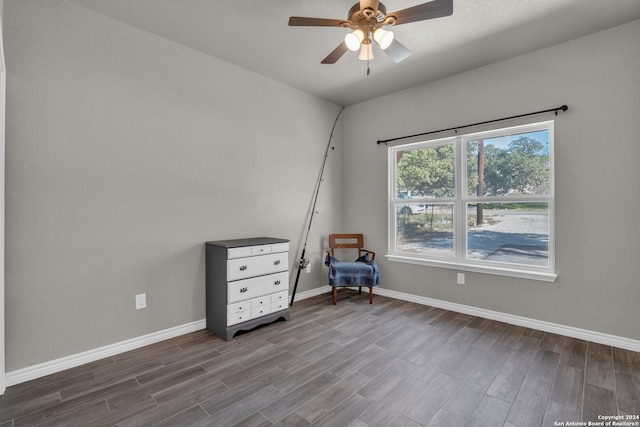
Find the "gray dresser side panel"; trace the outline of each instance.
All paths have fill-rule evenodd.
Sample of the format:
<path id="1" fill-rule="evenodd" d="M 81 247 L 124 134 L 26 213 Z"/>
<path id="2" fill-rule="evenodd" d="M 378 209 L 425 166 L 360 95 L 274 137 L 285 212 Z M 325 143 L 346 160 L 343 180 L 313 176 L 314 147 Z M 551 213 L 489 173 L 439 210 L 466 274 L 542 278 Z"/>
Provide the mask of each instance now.
<path id="1" fill-rule="evenodd" d="M 223 247 L 206 244 L 206 317 L 207 329 L 222 337 L 226 336 L 227 310 L 227 249 Z"/>

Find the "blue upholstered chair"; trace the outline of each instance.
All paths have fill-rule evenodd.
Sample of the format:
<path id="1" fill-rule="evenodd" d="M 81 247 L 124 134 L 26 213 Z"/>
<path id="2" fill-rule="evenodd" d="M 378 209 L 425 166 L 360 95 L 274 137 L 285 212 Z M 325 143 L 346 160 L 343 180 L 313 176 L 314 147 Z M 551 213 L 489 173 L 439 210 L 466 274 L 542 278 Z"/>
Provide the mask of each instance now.
<path id="1" fill-rule="evenodd" d="M 373 287 L 378 286 L 380 282 L 380 277 L 378 267 L 375 261 L 375 252 L 363 248 L 363 234 L 331 234 L 329 237 L 329 248 L 325 262 L 329 269 L 329 285 L 332 286 L 333 296 L 333 304 L 336 305 L 337 293 L 337 287 L 358 287 L 360 293 L 363 286 L 369 288 L 369 303 L 372 304 L 373 291 Z M 335 258 L 335 249 L 358 249 L 358 258 L 352 262 L 343 262 Z"/>

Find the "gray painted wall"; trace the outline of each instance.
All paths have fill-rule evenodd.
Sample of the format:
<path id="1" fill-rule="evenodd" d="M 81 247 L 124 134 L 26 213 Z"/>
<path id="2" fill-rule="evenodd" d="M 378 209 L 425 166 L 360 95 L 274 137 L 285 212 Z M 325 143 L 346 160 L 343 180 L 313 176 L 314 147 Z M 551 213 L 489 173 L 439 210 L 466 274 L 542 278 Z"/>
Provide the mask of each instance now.
<path id="1" fill-rule="evenodd" d="M 383 287 L 397 291 L 640 340 L 640 278 L 640 229 L 637 222 L 640 209 L 640 143 L 640 57 L 637 43 L 640 38 L 640 20 L 625 25 L 354 106 L 347 108 L 344 131 L 345 163 L 351 166 L 345 171 L 346 227 L 364 230 L 373 249 L 384 255 L 387 248 L 387 149 L 376 144 L 377 140 L 434 130 L 545 109 L 567 104 L 571 109 L 557 117 L 555 131 L 556 179 L 556 216 L 557 282 L 549 283 L 466 272 L 466 286 L 456 285 L 456 270 L 388 262 L 380 256 Z M 532 119 L 539 121 L 555 118 L 551 115 Z"/>
<path id="2" fill-rule="evenodd" d="M 276 82 L 60 0 L 34 1 L 5 1 L 5 41 L 8 70 L 6 173 L 6 338 L 7 372 L 205 318 L 203 241 L 260 236 L 291 238 L 290 264 L 295 265 L 311 197 L 330 132 L 339 107 Z M 314 270 L 302 276 L 298 292 L 314 288 L 321 280 L 321 238 L 342 225 L 342 147 L 340 123 L 333 140 L 336 146 L 329 161 L 308 250 Z M 133 295 L 147 292 L 148 308 L 136 312 Z"/>
<path id="3" fill-rule="evenodd" d="M 211 57 L 206 56 L 60 0 L 32 1 L 7 0 L 3 4 L 8 75 L 7 88 L 6 336 L 7 372 L 204 318 L 204 240 L 265 235 L 288 238 L 292 240 L 291 264 L 295 266 L 314 187 L 330 129 L 339 107 Z M 639 171 L 640 60 L 634 42 L 640 38 L 640 20 L 627 25 L 348 108 L 336 132 L 308 248 L 314 272 L 302 275 L 299 292 L 325 284 L 321 258 L 329 231 L 361 231 L 367 234 L 367 245 L 378 252 L 385 288 L 637 339 L 640 237 L 634 221 L 640 208 Z M 383 258 L 387 245 L 387 152 L 376 140 L 552 107 L 564 103 L 572 108 L 556 121 L 557 267 L 559 278 L 555 284 L 467 273 L 467 287 L 455 286 L 455 271 L 387 262 Z M 134 310 L 134 294 L 147 292 L 149 309 Z"/>

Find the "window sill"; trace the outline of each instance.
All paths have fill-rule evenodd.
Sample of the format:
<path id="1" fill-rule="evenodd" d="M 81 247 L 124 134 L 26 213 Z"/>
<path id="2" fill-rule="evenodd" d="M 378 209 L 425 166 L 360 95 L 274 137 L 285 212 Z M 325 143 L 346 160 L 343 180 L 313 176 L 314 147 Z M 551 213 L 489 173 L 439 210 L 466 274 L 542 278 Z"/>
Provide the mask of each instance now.
<path id="1" fill-rule="evenodd" d="M 386 259 L 393 262 L 397 262 L 421 265 L 451 269 L 497 275 L 534 280 L 546 282 L 555 282 L 558 274 L 546 272 L 515 269 L 500 267 L 486 266 L 453 262 L 431 260 L 403 255 L 385 255 Z"/>

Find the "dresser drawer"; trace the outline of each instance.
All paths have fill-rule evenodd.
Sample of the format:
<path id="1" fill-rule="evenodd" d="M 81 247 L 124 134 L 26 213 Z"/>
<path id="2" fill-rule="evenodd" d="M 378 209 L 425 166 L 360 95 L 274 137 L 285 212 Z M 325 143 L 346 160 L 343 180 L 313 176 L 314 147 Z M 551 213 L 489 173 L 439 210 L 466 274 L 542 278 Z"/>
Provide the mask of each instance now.
<path id="1" fill-rule="evenodd" d="M 278 293 L 270 295 L 270 301 L 272 304 L 278 302 L 286 302 L 288 299 L 288 291 L 283 291 Z"/>
<path id="2" fill-rule="evenodd" d="M 275 312 L 283 310 L 288 308 L 288 303 L 285 299 L 285 301 L 282 301 L 271 304 L 271 312 Z"/>
<path id="3" fill-rule="evenodd" d="M 259 255 L 263 255 L 271 253 L 288 252 L 289 250 L 289 242 L 284 243 L 268 244 L 264 245 L 248 246 L 232 248 L 229 248 L 227 252 L 227 259 L 233 259 L 254 256 Z"/>
<path id="4" fill-rule="evenodd" d="M 288 289 L 288 271 L 242 280 L 228 283 L 228 303 L 230 304 L 267 295 Z"/>
<path id="5" fill-rule="evenodd" d="M 252 256 L 252 247 L 248 246 L 246 247 L 229 248 L 227 251 L 227 259 L 234 259 L 239 258 L 248 257 Z"/>
<path id="6" fill-rule="evenodd" d="M 251 309 L 251 305 L 250 301 L 243 301 L 238 303 L 230 304 L 227 307 L 227 311 L 228 315 L 241 312 L 250 310 Z"/>
<path id="7" fill-rule="evenodd" d="M 252 309 L 260 307 L 269 306 L 271 303 L 271 295 L 267 295 L 262 297 L 256 298 L 251 300 L 251 307 Z"/>
<path id="8" fill-rule="evenodd" d="M 271 307 L 270 305 L 266 305 L 266 306 L 254 308 L 251 309 L 251 318 L 255 318 L 263 316 L 268 314 L 271 313 Z"/>
<path id="9" fill-rule="evenodd" d="M 272 245 L 259 245 L 261 246 L 257 246 L 251 247 L 251 254 L 252 256 L 268 254 L 272 252 Z"/>
<path id="10" fill-rule="evenodd" d="M 251 310 L 247 310 L 249 311 L 245 311 L 237 313 L 229 314 L 228 317 L 227 325 L 232 325 L 240 323 L 245 322 L 251 319 Z"/>
<path id="11" fill-rule="evenodd" d="M 283 252 L 272 254 L 227 260 L 227 280 L 232 281 L 257 276 L 269 274 L 277 272 L 288 271 L 288 253 Z"/>
<path id="12" fill-rule="evenodd" d="M 285 243 L 280 243 L 271 245 L 273 254 L 274 253 L 283 252 L 288 252 L 289 250 L 289 243 L 287 242 Z"/>

